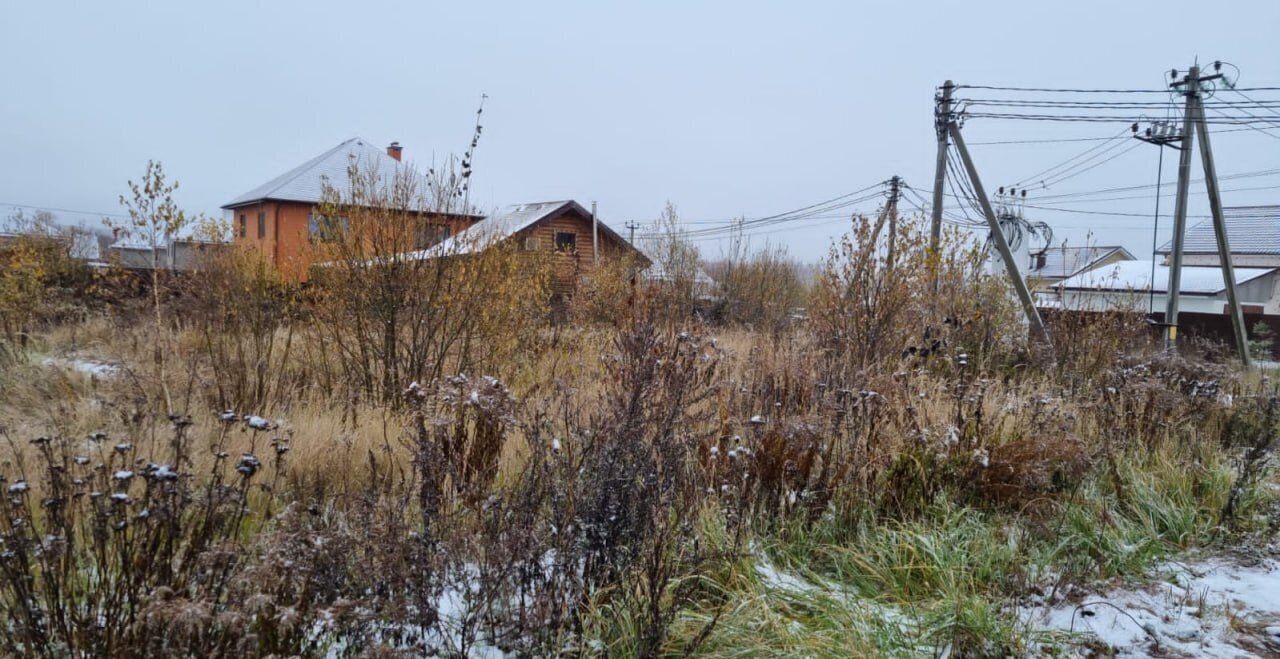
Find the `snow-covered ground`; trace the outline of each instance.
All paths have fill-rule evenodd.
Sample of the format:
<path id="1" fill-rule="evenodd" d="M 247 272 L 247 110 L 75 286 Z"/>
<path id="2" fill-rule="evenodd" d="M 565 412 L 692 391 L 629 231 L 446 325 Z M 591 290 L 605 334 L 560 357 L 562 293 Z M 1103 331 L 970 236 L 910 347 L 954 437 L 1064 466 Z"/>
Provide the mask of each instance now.
<path id="1" fill-rule="evenodd" d="M 1047 632 L 1085 657 L 1094 654 L 1140 657 L 1280 657 L 1280 564 L 1273 560 L 1244 560 L 1216 556 L 1184 563 L 1170 562 L 1157 567 L 1141 584 L 1103 589 L 1096 592 L 1076 591 L 1054 603 L 1021 609 L 1025 620 L 1037 631 Z"/>
<path id="2" fill-rule="evenodd" d="M 1066 656 L 1259 658 L 1280 657 L 1280 560 L 1217 556 L 1181 562 L 1171 561 L 1154 568 L 1146 578 L 1122 585 L 1092 589 L 1073 587 L 1054 595 L 1052 602 L 1039 601 L 1012 611 L 1044 655 L 1053 654 L 1051 647 L 1066 651 Z M 818 584 L 785 570 L 781 570 L 762 556 L 755 567 L 763 583 L 774 591 L 809 594 L 819 591 L 836 598 L 856 600 L 861 608 L 873 610 L 878 618 L 895 623 L 908 635 L 914 624 L 909 613 L 845 593 L 833 584 Z"/>

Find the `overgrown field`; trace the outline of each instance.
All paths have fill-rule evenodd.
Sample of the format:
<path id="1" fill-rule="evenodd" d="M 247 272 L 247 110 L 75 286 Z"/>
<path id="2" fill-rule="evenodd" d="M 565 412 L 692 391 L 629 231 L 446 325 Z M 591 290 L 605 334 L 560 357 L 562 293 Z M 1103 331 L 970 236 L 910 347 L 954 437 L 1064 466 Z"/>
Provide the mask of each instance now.
<path id="1" fill-rule="evenodd" d="M 1107 651 L 1085 636 L 1036 628 L 1024 613 L 1033 602 L 1056 601 L 1089 584 L 1132 577 L 1190 550 L 1269 546 L 1278 522 L 1268 466 L 1276 433 L 1277 395 L 1269 378 L 1236 371 L 1195 350 L 1175 357 L 1154 349 L 1136 318 L 1103 317 L 1055 326 L 1053 348 L 1031 344 L 1001 282 L 983 275 L 980 258 L 957 242 L 932 258 L 915 223 L 903 222 L 893 263 L 875 248 L 883 227 L 857 218 L 796 313 L 793 296 L 753 286 L 733 302 L 747 317 L 698 317 L 682 280 L 647 284 L 625 272 L 599 274 L 556 314 L 546 312 L 546 273 L 497 248 L 481 258 L 389 277 L 380 266 L 352 266 L 300 291 L 247 255 L 225 255 L 185 281 L 154 279 L 154 295 L 127 295 L 44 278 L 45 299 L 7 332 L 0 372 L 3 502 L 0 507 L 0 653 L 25 656 L 1030 656 Z"/>

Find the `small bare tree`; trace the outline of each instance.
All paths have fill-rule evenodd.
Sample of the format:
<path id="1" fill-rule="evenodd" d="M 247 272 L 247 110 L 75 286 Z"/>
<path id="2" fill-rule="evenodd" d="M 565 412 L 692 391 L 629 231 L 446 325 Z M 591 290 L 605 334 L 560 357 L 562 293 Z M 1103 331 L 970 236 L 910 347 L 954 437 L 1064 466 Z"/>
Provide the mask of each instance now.
<path id="1" fill-rule="evenodd" d="M 178 206 L 172 195 L 179 187 L 178 182 L 167 179 L 162 166 L 158 161 L 149 161 L 141 182 L 129 181 L 130 194 L 120 196 L 120 203 L 127 210 L 128 220 L 110 224 L 119 236 L 139 240 L 150 249 L 150 279 L 155 335 L 153 346 L 153 362 L 164 399 L 166 414 L 174 413 L 172 397 L 166 381 L 165 357 L 169 349 L 164 314 L 165 291 L 170 279 L 167 275 L 173 266 L 172 259 L 161 261 L 162 250 L 169 249 L 171 254 L 172 243 L 189 224 L 189 218 Z"/>
<path id="2" fill-rule="evenodd" d="M 733 225 L 726 250 L 719 260 L 708 264 L 708 272 L 717 285 L 719 318 L 726 322 L 753 326 L 763 329 L 776 330 L 784 325 L 793 311 L 805 305 L 808 292 L 808 284 L 799 263 L 790 258 L 785 247 L 768 243 L 757 249 L 753 248 L 741 220 Z"/>
<path id="3" fill-rule="evenodd" d="M 693 244 L 680 220 L 676 206 L 668 201 L 653 233 L 646 241 L 646 250 L 655 262 L 649 278 L 655 283 L 665 299 L 665 306 L 669 314 L 677 318 L 688 318 L 697 311 L 699 299 L 708 291 L 701 290 L 701 258 L 698 248 Z"/>

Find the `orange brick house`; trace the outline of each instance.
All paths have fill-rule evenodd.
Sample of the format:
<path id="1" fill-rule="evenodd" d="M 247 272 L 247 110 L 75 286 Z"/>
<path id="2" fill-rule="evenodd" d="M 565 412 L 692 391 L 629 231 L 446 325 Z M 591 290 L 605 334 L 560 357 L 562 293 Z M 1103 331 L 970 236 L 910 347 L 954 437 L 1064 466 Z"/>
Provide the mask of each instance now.
<path id="1" fill-rule="evenodd" d="M 402 148 L 397 142 L 382 150 L 359 138 L 352 138 L 287 172 L 237 197 L 221 207 L 230 212 L 234 243 L 261 250 L 280 272 L 295 280 L 305 280 L 313 259 L 310 243 L 327 228 L 315 209 L 321 203 L 325 180 L 346 198 L 351 190 L 348 169 L 353 163 L 363 172 L 376 172 L 378 177 L 388 181 L 401 174 L 417 175 L 408 165 L 401 163 Z M 480 220 L 479 216 L 424 212 L 419 215 L 427 220 L 416 233 L 417 247 L 426 248 L 466 229 Z"/>

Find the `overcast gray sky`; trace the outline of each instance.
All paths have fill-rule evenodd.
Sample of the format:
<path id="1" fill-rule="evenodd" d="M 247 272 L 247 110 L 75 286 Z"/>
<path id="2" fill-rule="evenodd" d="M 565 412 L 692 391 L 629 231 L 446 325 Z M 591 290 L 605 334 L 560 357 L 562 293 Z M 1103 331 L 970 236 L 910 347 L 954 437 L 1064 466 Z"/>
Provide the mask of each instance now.
<path id="1" fill-rule="evenodd" d="M 1243 86 L 1280 86 L 1280 2 L 786 2 L 345 2 L 19 2 L 3 0 L 0 79 L 0 203 L 119 213 L 117 198 L 153 158 L 182 183 L 180 201 L 187 210 L 218 214 L 220 204 L 350 137 L 404 144 L 406 157 L 420 162 L 465 148 L 480 95 L 487 94 L 474 197 L 485 207 L 560 197 L 599 202 L 601 217 L 612 224 L 655 218 L 669 199 L 690 222 L 762 216 L 818 202 L 899 174 L 924 191 L 931 186 L 935 145 L 931 117 L 933 89 L 947 77 L 961 83 L 1061 87 L 1160 87 L 1171 68 L 1222 58 L 1241 67 Z M 1011 183 L 1088 148 L 1089 142 L 973 147 L 988 188 Z M 1043 213 L 1062 239 L 1124 244 L 1140 256 L 1150 252 L 1150 218 Z M 1271 133 L 1240 131 L 1222 134 L 1214 143 L 1221 175 L 1280 167 L 1280 125 Z M 1145 146 L 1040 194 L 1154 183 L 1158 148 Z M 1110 136 L 1120 125 L 971 121 L 964 129 L 969 141 Z M 844 223 L 822 217 L 755 238 L 785 243 L 798 258 L 817 259 Z M 1227 193 L 1227 204 L 1280 202 L 1279 188 Z M 1149 214 L 1151 197 L 1075 207 Z M 1280 175 L 1226 183 L 1226 188 L 1280 186 Z M 1166 181 L 1173 177 L 1172 157 L 1166 157 Z M 714 257 L 716 242 L 702 245 Z"/>

